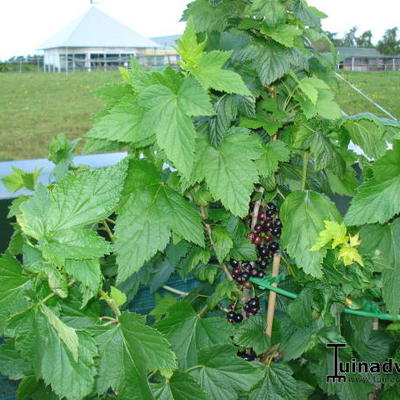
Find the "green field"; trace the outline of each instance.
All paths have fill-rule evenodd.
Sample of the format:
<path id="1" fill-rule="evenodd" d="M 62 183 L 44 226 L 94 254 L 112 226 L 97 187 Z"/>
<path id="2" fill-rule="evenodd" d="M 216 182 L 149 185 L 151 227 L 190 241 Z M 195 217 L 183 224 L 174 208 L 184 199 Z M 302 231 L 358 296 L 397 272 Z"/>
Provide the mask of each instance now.
<path id="1" fill-rule="evenodd" d="M 101 107 L 101 103 L 94 97 L 93 90 L 108 82 L 114 82 L 120 80 L 118 72 L 77 72 L 68 74 L 41 74 L 37 73 L 15 74 L 0 74 L 0 160 L 24 159 L 46 157 L 48 145 L 52 138 L 63 131 L 69 139 L 80 136 L 92 126 L 92 118 Z M 400 72 L 388 72 L 384 73 L 372 72 L 346 72 L 343 76 L 398 118 L 400 118 Z M 340 82 L 338 88 L 338 101 L 349 115 L 361 112 L 372 112 L 378 115 L 385 116 L 379 110 L 352 90 L 345 84 Z"/>

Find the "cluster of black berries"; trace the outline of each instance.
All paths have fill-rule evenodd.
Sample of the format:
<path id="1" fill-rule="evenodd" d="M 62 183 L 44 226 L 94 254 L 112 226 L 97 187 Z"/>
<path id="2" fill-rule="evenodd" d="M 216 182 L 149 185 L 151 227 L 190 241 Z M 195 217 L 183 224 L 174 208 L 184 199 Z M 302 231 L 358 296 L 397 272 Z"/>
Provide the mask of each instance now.
<path id="1" fill-rule="evenodd" d="M 264 270 L 268 265 L 268 260 L 261 260 L 254 264 L 247 262 L 243 262 L 240 266 L 240 263 L 236 260 L 233 259 L 229 261 L 232 268 L 232 277 L 238 284 L 242 285 L 247 288 L 251 288 L 251 283 L 247 281 L 252 277 L 264 278 L 265 274 L 262 270 Z"/>
<path id="2" fill-rule="evenodd" d="M 237 313 L 233 311 L 229 311 L 227 314 L 227 318 L 230 323 L 241 323 L 243 320 L 243 315 L 239 313 Z"/>
<path id="3" fill-rule="evenodd" d="M 246 351 L 239 351 L 237 352 L 237 356 L 244 359 L 246 361 L 254 361 L 257 357 L 257 356 L 253 349 L 250 349 Z"/>
<path id="4" fill-rule="evenodd" d="M 259 312 L 260 308 L 259 299 L 258 297 L 255 297 L 251 299 L 244 305 L 243 309 L 246 313 L 248 315 L 255 315 Z"/>
<path id="5" fill-rule="evenodd" d="M 272 240 L 275 238 L 280 238 L 282 225 L 280 220 L 278 217 L 278 210 L 274 203 L 268 203 L 267 207 L 259 212 L 257 221 L 253 231 L 248 234 L 248 238 L 259 248 L 259 253 L 261 258 L 272 258 L 275 253 L 279 250 L 279 243 Z"/>

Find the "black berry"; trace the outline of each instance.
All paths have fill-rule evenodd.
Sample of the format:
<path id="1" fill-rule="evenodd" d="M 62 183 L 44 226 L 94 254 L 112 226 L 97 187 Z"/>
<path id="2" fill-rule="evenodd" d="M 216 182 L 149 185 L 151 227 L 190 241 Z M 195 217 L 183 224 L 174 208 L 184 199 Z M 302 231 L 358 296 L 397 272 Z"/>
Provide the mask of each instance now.
<path id="1" fill-rule="evenodd" d="M 269 245 L 269 250 L 274 253 L 275 252 L 278 250 L 279 250 L 279 244 L 276 242 L 271 242 Z"/>
<path id="2" fill-rule="evenodd" d="M 256 270 L 255 268 L 250 271 L 250 274 L 252 277 L 256 277 L 258 274 L 257 268 Z"/>
<path id="3" fill-rule="evenodd" d="M 237 267 L 239 266 L 239 262 L 237 260 L 233 259 L 230 260 L 230 265 L 233 267 Z"/>
<path id="4" fill-rule="evenodd" d="M 259 219 L 263 221 L 264 220 L 266 219 L 266 215 L 265 211 L 261 211 L 258 216 Z"/>
<path id="5" fill-rule="evenodd" d="M 277 237 L 279 237 L 281 233 L 281 228 L 279 227 L 275 227 L 271 230 L 271 234 Z"/>
<path id="6" fill-rule="evenodd" d="M 250 274 L 248 272 L 244 272 L 241 274 L 242 282 L 248 281 L 250 277 Z"/>
<path id="7" fill-rule="evenodd" d="M 248 306 L 252 308 L 258 308 L 259 306 L 259 301 L 258 297 L 253 297 L 255 298 L 250 299 L 247 303 Z"/>
<path id="8" fill-rule="evenodd" d="M 264 278 L 265 277 L 265 273 L 263 271 L 259 271 L 258 274 L 258 278 Z"/>
<path id="9" fill-rule="evenodd" d="M 256 245 L 260 245 L 262 242 L 262 237 L 258 235 L 256 235 L 253 241 L 254 244 Z"/>
<path id="10" fill-rule="evenodd" d="M 282 225 L 281 220 L 280 219 L 276 219 L 274 225 L 276 227 L 281 227 Z"/>
<path id="11" fill-rule="evenodd" d="M 266 211 L 266 215 L 271 217 L 272 216 L 275 214 L 275 210 L 269 209 Z"/>
<path id="12" fill-rule="evenodd" d="M 277 208 L 275 204 L 270 202 L 267 206 L 269 210 L 271 210 L 275 211 Z"/>
<path id="13" fill-rule="evenodd" d="M 243 316 L 241 315 L 242 314 L 236 313 L 234 317 L 234 321 L 237 323 L 239 323 L 243 321 Z"/>
<path id="14" fill-rule="evenodd" d="M 262 258 L 266 257 L 268 253 L 268 249 L 266 247 L 262 246 L 258 249 L 258 251 L 261 258 Z"/>
<path id="15" fill-rule="evenodd" d="M 263 226 L 259 224 L 257 224 L 256 226 L 255 224 L 254 231 L 257 233 L 259 233 L 263 230 Z"/>
<path id="16" fill-rule="evenodd" d="M 227 314 L 227 318 L 230 319 L 234 319 L 236 313 L 232 311 L 229 311 Z"/>
<path id="17" fill-rule="evenodd" d="M 266 221 L 263 225 L 265 230 L 270 230 L 273 226 L 273 225 L 272 221 Z"/>
<path id="18" fill-rule="evenodd" d="M 259 268 L 264 269 L 266 269 L 268 265 L 268 261 L 264 259 L 264 260 L 259 261 L 258 264 Z"/>

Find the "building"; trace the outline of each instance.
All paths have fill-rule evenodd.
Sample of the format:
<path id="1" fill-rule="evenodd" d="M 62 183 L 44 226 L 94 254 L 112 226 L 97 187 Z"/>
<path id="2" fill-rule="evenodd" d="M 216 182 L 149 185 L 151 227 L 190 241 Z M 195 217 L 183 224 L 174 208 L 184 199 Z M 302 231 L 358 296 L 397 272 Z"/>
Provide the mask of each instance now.
<path id="1" fill-rule="evenodd" d="M 113 69 L 119 66 L 126 66 L 132 56 L 138 57 L 155 55 L 160 46 L 154 41 L 142 36 L 98 9 L 92 5 L 87 12 L 43 43 L 39 50 L 44 50 L 44 71 L 68 71 L 83 70 L 88 71 Z"/>
<path id="2" fill-rule="evenodd" d="M 339 57 L 342 61 L 338 65 L 339 69 L 355 71 L 396 71 L 400 70 L 400 55 L 390 56 L 386 56 L 382 54 L 375 48 L 355 48 L 337 47 Z"/>

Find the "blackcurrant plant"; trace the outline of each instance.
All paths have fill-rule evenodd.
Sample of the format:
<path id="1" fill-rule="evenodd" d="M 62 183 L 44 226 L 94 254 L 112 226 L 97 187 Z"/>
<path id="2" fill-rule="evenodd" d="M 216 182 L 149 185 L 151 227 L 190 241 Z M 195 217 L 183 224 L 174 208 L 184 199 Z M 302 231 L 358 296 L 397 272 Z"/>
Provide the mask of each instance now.
<path id="1" fill-rule="evenodd" d="M 72 165 L 74 143 L 59 136 L 51 146 L 50 159 L 57 164 L 51 185 L 33 184 L 37 175 L 17 172 L 6 179 L 35 189 L 34 194 L 16 199 L 9 210 L 16 229 L 7 251 L 0 257 L 0 334 L 6 339 L 0 348 L 0 373 L 19 382 L 17 399 L 225 400 L 304 399 L 358 400 L 400 398 L 398 375 L 387 381 L 366 374 L 335 385 L 325 378 L 332 373 L 332 351 L 326 343 L 344 343 L 341 360 L 381 361 L 391 358 L 399 360 L 400 326 L 396 319 L 400 309 L 400 123 L 368 114 L 346 115 L 334 100 L 336 53 L 320 26 L 324 14 L 302 0 L 194 0 L 185 11 L 186 30 L 178 42 L 179 68 L 143 69 L 133 61 L 130 69 L 121 69 L 121 83 L 107 85 L 97 92 L 106 105 L 87 134 L 86 148 L 88 152 L 127 150 L 126 158 L 114 166 L 96 169 Z M 140 287 L 149 287 L 157 302 L 147 316 L 130 311 Z M 199 284 L 191 291 L 178 290 L 169 280 L 175 278 L 197 280 Z M 322 54 L 313 49 L 316 42 L 325 42 L 329 51 Z M 295 300 L 275 292 L 298 294 Z"/>

